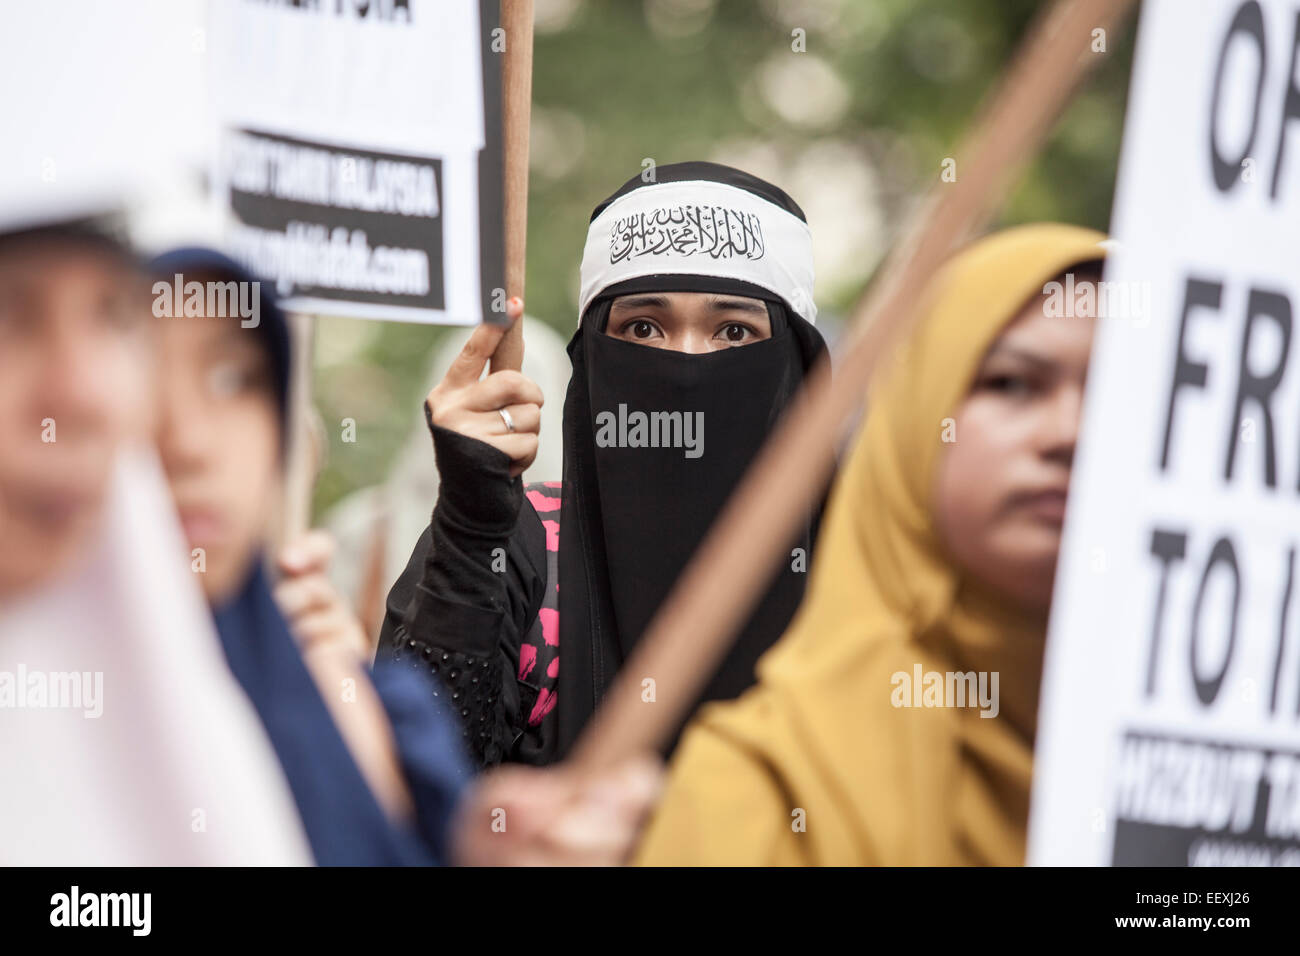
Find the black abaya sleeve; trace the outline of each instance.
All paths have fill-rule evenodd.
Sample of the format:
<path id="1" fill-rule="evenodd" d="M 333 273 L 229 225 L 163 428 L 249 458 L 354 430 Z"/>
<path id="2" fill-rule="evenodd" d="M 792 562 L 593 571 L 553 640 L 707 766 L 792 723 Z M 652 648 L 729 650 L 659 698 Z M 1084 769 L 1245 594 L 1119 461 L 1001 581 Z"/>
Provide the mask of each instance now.
<path id="1" fill-rule="evenodd" d="M 517 681 L 521 641 L 541 605 L 545 584 L 544 533 L 537 515 L 523 496 L 521 480 L 509 476 L 509 457 L 485 443 L 433 425 L 434 446 L 441 482 L 431 526 L 424 531 L 406 568 L 389 593 L 376 666 L 402 665 L 420 668 L 437 677 L 431 687 L 462 721 L 467 747 L 482 766 L 523 759 L 540 748 L 527 735 L 539 732 L 525 725 L 531 707 L 527 687 Z"/>

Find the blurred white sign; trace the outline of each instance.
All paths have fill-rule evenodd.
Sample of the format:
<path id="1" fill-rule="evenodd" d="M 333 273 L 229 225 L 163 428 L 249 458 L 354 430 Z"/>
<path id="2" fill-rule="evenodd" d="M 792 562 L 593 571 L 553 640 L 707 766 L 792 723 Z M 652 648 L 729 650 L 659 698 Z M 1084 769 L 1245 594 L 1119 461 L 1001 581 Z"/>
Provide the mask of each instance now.
<path id="1" fill-rule="evenodd" d="M 200 194 L 200 177 L 211 150 L 211 127 L 206 88 L 207 50 L 205 6 L 202 0 L 135 0 L 129 3 L 105 3 L 98 0 L 61 0 L 55 3 L 6 3 L 0 28 L 0 124 L 4 137 L 0 157 L 0 229 L 6 230 L 124 209 L 155 197 Z"/>
<path id="2" fill-rule="evenodd" d="M 1099 322 L 1053 610 L 1037 744 L 1029 861 L 1036 864 L 1300 864 L 1300 586 L 1296 560 L 1300 539 L 1300 181 L 1300 4 L 1293 0 L 1201 0 L 1148 0 L 1143 9 L 1114 215 L 1115 248 L 1105 278 L 1149 292 L 1150 314 L 1104 318 Z"/>

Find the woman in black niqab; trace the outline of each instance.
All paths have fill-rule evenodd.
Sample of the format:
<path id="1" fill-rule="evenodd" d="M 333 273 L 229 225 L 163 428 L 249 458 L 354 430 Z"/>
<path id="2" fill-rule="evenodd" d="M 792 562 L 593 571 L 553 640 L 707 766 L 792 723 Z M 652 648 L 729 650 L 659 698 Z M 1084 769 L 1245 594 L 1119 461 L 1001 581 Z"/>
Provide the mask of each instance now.
<path id="1" fill-rule="evenodd" d="M 826 346 L 813 324 L 811 242 L 803 212 L 782 190 L 740 171 L 707 162 L 658 167 L 655 183 L 632 179 L 593 212 L 582 271 L 582 316 L 568 349 L 573 368 L 564 407 L 564 472 L 561 486 L 523 485 L 508 476 L 507 456 L 482 442 L 433 425 L 442 486 L 432 525 L 391 593 L 383 642 L 393 656 L 440 673 L 464 718 L 467 738 L 485 764 L 512 759 L 546 763 L 567 754 L 707 531 Z M 760 341 L 699 353 L 653 348 L 608 333 L 611 305 L 622 295 L 687 292 L 762 300 L 772 332 Z M 701 700 L 734 698 L 753 682 L 756 659 L 782 634 L 803 596 L 819 507 L 789 542 L 789 556 L 704 690 Z M 493 542 L 488 515 L 493 513 L 510 559 L 506 574 L 478 571 Z"/>

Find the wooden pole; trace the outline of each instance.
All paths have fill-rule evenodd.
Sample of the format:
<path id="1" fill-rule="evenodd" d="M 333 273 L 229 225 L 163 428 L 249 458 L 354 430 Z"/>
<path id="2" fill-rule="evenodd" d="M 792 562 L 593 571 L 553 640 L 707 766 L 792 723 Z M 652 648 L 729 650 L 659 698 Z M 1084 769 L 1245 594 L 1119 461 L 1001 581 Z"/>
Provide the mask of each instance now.
<path id="1" fill-rule="evenodd" d="M 292 313 L 287 316 L 291 346 L 291 363 L 286 424 L 288 431 L 284 472 L 283 509 L 279 522 L 276 550 L 305 533 L 311 522 L 311 502 L 320 450 L 316 446 L 312 415 L 312 383 L 315 325 L 314 317 L 303 313 Z"/>
<path id="2" fill-rule="evenodd" d="M 854 310 L 855 335 L 832 381 L 825 363 L 817 368 L 730 501 L 628 661 L 623 665 L 597 714 L 577 744 L 571 759 L 584 771 L 601 770 L 629 756 L 661 746 L 680 723 L 770 579 L 799 523 L 832 472 L 837 439 L 864 397 L 871 378 L 887 352 L 907 334 L 927 282 L 954 248 L 987 222 L 1019 167 L 1037 152 L 1054 121 L 1097 56 L 1090 52 L 1093 30 L 1115 28 L 1133 0 L 1062 0 L 1033 25 L 965 146 L 956 153 L 957 181 L 936 184 L 883 267 L 882 275 Z M 656 701 L 650 705 L 642 701 L 642 680 L 655 679 Z"/>
<path id="3" fill-rule="evenodd" d="M 507 297 L 525 296 L 525 278 L 529 160 L 529 133 L 531 110 L 534 6 L 533 0 L 501 0 L 501 25 L 505 32 L 506 43 L 502 68 L 502 101 L 504 187 L 505 285 Z M 517 322 L 502 338 L 490 361 L 490 370 L 494 372 L 503 369 L 519 370 L 522 365 L 524 346 L 521 322 Z"/>

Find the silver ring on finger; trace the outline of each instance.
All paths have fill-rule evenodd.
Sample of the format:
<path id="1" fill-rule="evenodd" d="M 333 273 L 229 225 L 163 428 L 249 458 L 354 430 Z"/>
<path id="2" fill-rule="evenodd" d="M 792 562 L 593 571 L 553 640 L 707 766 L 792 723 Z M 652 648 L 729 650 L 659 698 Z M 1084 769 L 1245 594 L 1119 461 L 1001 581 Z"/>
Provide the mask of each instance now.
<path id="1" fill-rule="evenodd" d="M 513 433 L 516 431 L 516 427 L 512 417 L 507 409 L 503 407 L 497 410 L 502 419 L 509 433 Z"/>

